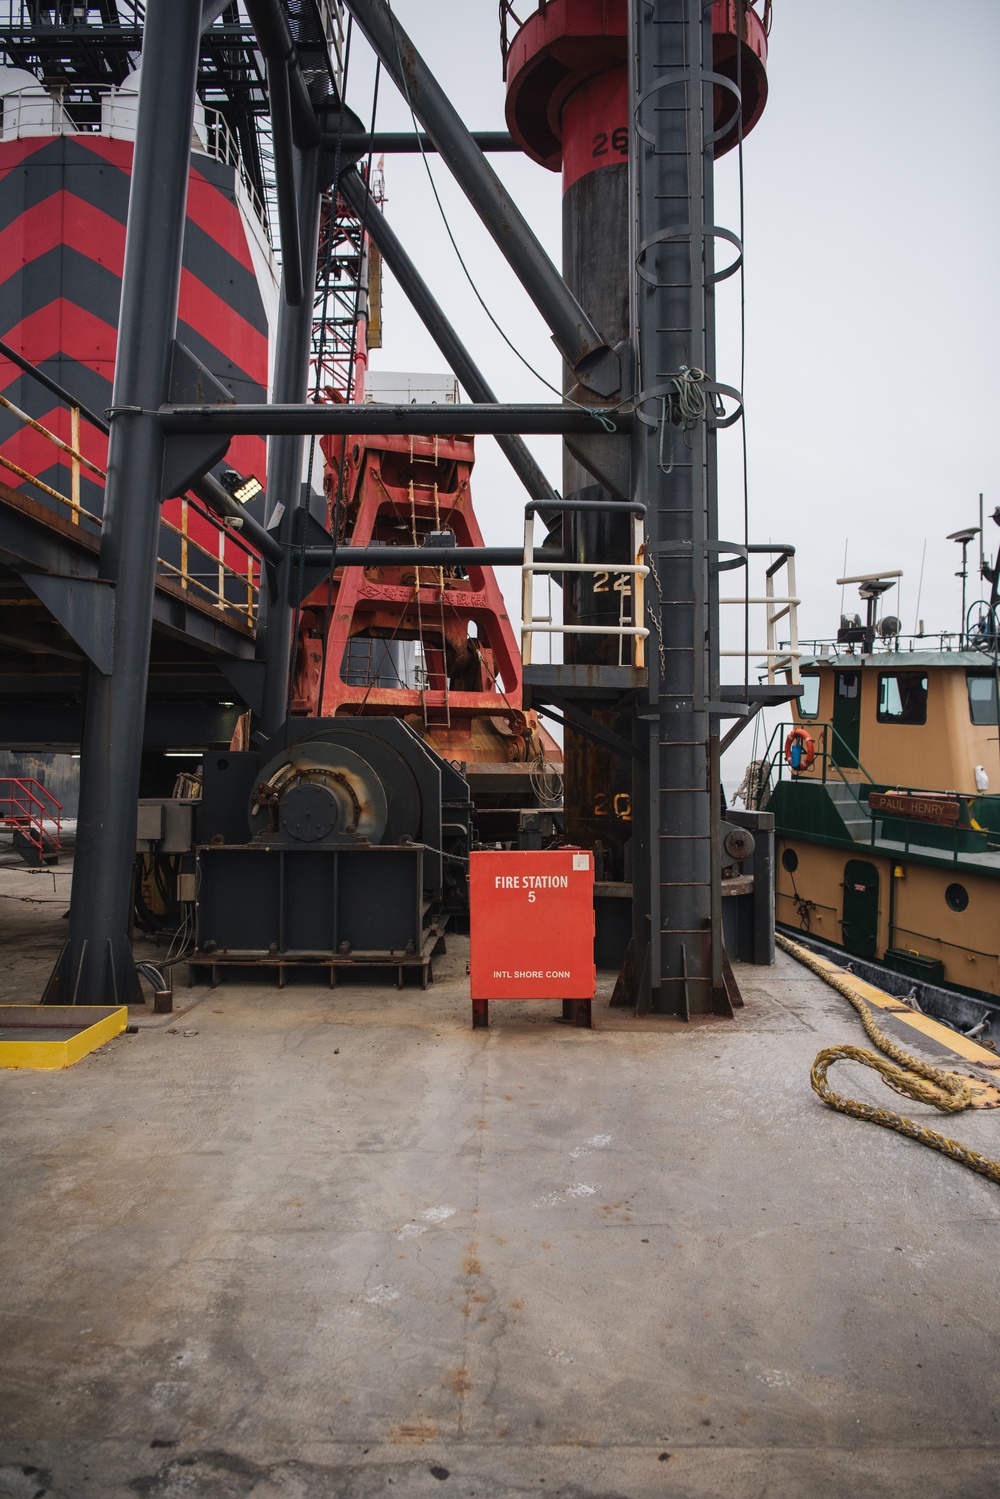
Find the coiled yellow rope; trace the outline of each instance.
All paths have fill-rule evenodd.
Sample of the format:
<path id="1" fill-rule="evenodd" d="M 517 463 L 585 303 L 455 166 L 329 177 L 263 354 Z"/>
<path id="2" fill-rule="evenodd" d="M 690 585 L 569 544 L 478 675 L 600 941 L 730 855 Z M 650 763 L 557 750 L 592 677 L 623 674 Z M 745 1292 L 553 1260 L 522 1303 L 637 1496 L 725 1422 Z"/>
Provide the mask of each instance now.
<path id="1" fill-rule="evenodd" d="M 870 1039 L 892 1062 L 867 1049 L 848 1044 L 820 1050 L 811 1068 L 811 1087 L 828 1106 L 853 1117 L 887 1127 L 936 1150 L 1000 1185 L 1000 1163 L 946 1136 L 893 1111 L 846 1098 L 833 1091 L 826 1078 L 829 1067 L 837 1061 L 852 1060 L 879 1072 L 898 1092 L 948 1113 L 957 1113 L 973 1106 L 973 1093 L 965 1079 L 915 1057 L 893 1042 L 878 1026 L 871 1009 L 852 984 L 848 975 L 829 972 L 805 949 L 776 932 L 776 944 L 839 991 L 855 1008 Z"/>

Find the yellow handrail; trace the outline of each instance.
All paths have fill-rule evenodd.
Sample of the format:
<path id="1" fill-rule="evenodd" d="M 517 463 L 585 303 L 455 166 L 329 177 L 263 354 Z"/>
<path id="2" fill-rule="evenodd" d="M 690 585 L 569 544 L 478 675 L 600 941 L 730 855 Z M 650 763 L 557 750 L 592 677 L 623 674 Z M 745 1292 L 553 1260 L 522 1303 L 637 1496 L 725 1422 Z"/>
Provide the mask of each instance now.
<path id="1" fill-rule="evenodd" d="M 181 567 L 159 556 L 158 561 L 161 570 L 179 579 L 183 590 L 196 589 L 221 610 L 232 612 L 252 625 L 255 612 L 256 586 L 254 573 L 257 556 L 253 549 L 220 520 L 196 504 L 193 509 L 217 534 L 217 545 L 211 550 L 190 534 L 190 511 L 193 503 L 186 497 L 181 497 L 180 526 L 161 516 L 160 527 L 181 538 Z M 102 480 L 106 480 L 107 472 L 80 451 L 80 408 L 70 407 L 71 443 L 66 442 L 1 394 L 0 404 L 70 458 L 70 496 L 65 495 L 0 452 L 0 470 L 7 470 L 69 509 L 72 523 L 78 526 L 82 517 L 101 528 L 102 517 L 84 508 L 81 498 L 81 467 L 85 467 Z M 214 588 L 190 572 L 191 548 L 212 562 L 218 585 Z M 237 568 L 227 562 L 224 554 L 226 537 L 246 556 L 245 566 Z M 246 602 L 236 602 L 226 597 L 226 586 L 231 578 L 246 592 Z"/>

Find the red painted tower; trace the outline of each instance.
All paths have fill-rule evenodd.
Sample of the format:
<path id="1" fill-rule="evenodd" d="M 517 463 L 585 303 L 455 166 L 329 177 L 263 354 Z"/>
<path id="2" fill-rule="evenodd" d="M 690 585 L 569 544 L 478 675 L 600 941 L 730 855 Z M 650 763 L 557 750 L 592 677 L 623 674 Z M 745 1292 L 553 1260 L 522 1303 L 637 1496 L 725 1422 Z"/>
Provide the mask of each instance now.
<path id="1" fill-rule="evenodd" d="M 507 126 L 528 156 L 553 171 L 561 171 L 563 188 L 563 274 L 588 315 L 612 346 L 629 336 L 629 262 L 627 0 L 539 0 L 536 11 L 520 24 L 506 0 L 501 6 Z M 618 881 L 630 878 L 631 766 L 625 758 L 570 730 L 565 744 L 566 830 L 572 841 L 605 850 L 605 876 Z M 769 0 L 760 16 L 747 0 L 715 0 L 712 13 L 714 71 L 742 88 L 742 135 L 747 134 L 762 114 L 767 94 L 766 61 Z M 577 561 L 631 563 L 627 518 L 604 514 L 575 518 L 567 541 Z M 620 600 L 603 575 L 566 575 L 563 602 L 566 623 L 618 625 Z M 564 450 L 563 494 L 596 499 L 609 494 L 583 460 L 585 449 L 568 437 Z M 735 146 L 741 134 L 734 90 L 715 84 L 716 157 Z M 612 665 L 617 659 L 614 637 L 568 635 L 564 638 L 567 661 Z M 629 714 L 596 708 L 593 715 L 626 739 L 632 739 Z"/>
<path id="2" fill-rule="evenodd" d="M 2 68 L 3 132 L 0 146 L 0 338 L 97 413 L 111 401 L 135 125 L 136 83 L 100 91 L 98 117 L 85 129 L 28 75 Z M 202 108 L 194 133 L 177 337 L 242 403 L 267 400 L 269 328 L 276 304 L 277 284 L 261 208 L 241 175 L 238 150 L 221 115 Z M 17 470 L 71 499 L 71 458 L 6 406 L 0 412 L 0 479 L 39 504 L 68 517 L 70 509 Z M 219 587 L 208 553 L 217 554 L 237 572 L 246 574 L 247 553 L 193 508 L 182 513 L 181 500 L 168 500 L 164 506 L 160 554 L 166 570 L 183 567 L 195 579 L 201 565 Z M 71 445 L 76 439 L 85 458 L 102 471 L 107 463 L 107 438 L 85 421 L 75 435 L 67 407 L 7 361 L 0 360 L 0 394 L 27 416 Z M 103 480 L 85 465 L 80 471 L 78 525 L 96 534 L 103 511 Z M 265 481 L 266 444 L 261 437 L 245 436 L 232 440 L 226 464 Z M 222 584 L 231 593 L 234 579 Z"/>

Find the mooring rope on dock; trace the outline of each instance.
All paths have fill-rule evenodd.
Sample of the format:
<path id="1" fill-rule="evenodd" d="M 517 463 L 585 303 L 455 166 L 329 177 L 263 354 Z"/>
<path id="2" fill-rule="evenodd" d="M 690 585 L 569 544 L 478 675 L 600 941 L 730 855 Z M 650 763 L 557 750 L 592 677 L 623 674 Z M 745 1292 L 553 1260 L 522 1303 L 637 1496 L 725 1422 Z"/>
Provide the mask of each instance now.
<path id="1" fill-rule="evenodd" d="M 829 1107 L 853 1117 L 887 1127 L 936 1150 L 1000 1185 L 1000 1163 L 945 1135 L 893 1111 L 846 1098 L 833 1091 L 827 1079 L 828 1069 L 837 1061 L 852 1060 L 879 1072 L 892 1087 L 904 1095 L 948 1113 L 957 1113 L 974 1106 L 973 1092 L 965 1078 L 917 1058 L 892 1041 L 876 1023 L 872 1010 L 846 974 L 830 972 L 806 949 L 776 932 L 776 943 L 842 994 L 854 1007 L 869 1038 L 892 1062 L 867 1049 L 849 1044 L 825 1048 L 817 1054 L 810 1072 L 812 1088 Z"/>

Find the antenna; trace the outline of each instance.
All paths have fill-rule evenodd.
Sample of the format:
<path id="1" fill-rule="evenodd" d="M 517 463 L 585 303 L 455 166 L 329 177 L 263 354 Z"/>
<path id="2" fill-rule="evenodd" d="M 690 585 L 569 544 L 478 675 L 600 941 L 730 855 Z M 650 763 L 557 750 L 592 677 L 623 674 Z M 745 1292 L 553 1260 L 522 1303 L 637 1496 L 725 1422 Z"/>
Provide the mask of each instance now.
<path id="1" fill-rule="evenodd" d="M 971 527 L 966 527 L 948 535 L 947 539 L 951 540 L 962 547 L 962 559 L 961 570 L 955 575 L 961 578 L 962 584 L 962 610 L 959 637 L 960 649 L 964 648 L 966 623 L 966 600 L 968 569 L 967 564 L 967 555 L 968 547 L 978 533 L 981 537 L 981 528 Z"/>
<path id="2" fill-rule="evenodd" d="M 984 576 L 982 571 L 985 560 L 983 531 L 984 529 L 984 496 L 982 491 L 979 495 L 979 551 L 980 577 Z"/>
<path id="3" fill-rule="evenodd" d="M 914 621 L 914 634 L 923 634 L 922 630 L 918 628 L 919 624 L 919 610 L 921 598 L 927 542 L 927 538 L 925 538 L 923 544 L 917 596 Z"/>
<path id="4" fill-rule="evenodd" d="M 840 585 L 854 584 L 867 585 L 874 585 L 886 580 L 893 580 L 901 578 L 903 574 L 902 570 L 885 570 L 873 573 L 839 578 L 835 581 Z M 882 591 L 894 585 L 890 581 L 884 581 Z M 861 597 L 867 597 L 865 593 L 861 590 Z"/>
<path id="5" fill-rule="evenodd" d="M 837 583 L 843 587 L 850 583 L 860 584 L 859 595 L 867 603 L 867 616 L 866 623 L 863 627 L 856 615 L 849 623 L 842 614 L 837 643 L 861 643 L 863 655 L 871 653 L 876 629 L 876 613 L 881 595 L 896 585 L 896 580 L 903 576 L 901 569 L 878 573 L 838 578 Z"/>
<path id="6" fill-rule="evenodd" d="M 849 538 L 845 537 L 843 572 L 846 574 L 848 552 L 848 546 Z M 841 587 L 840 614 L 843 615 L 844 609 L 844 586 L 842 582 Z"/>

